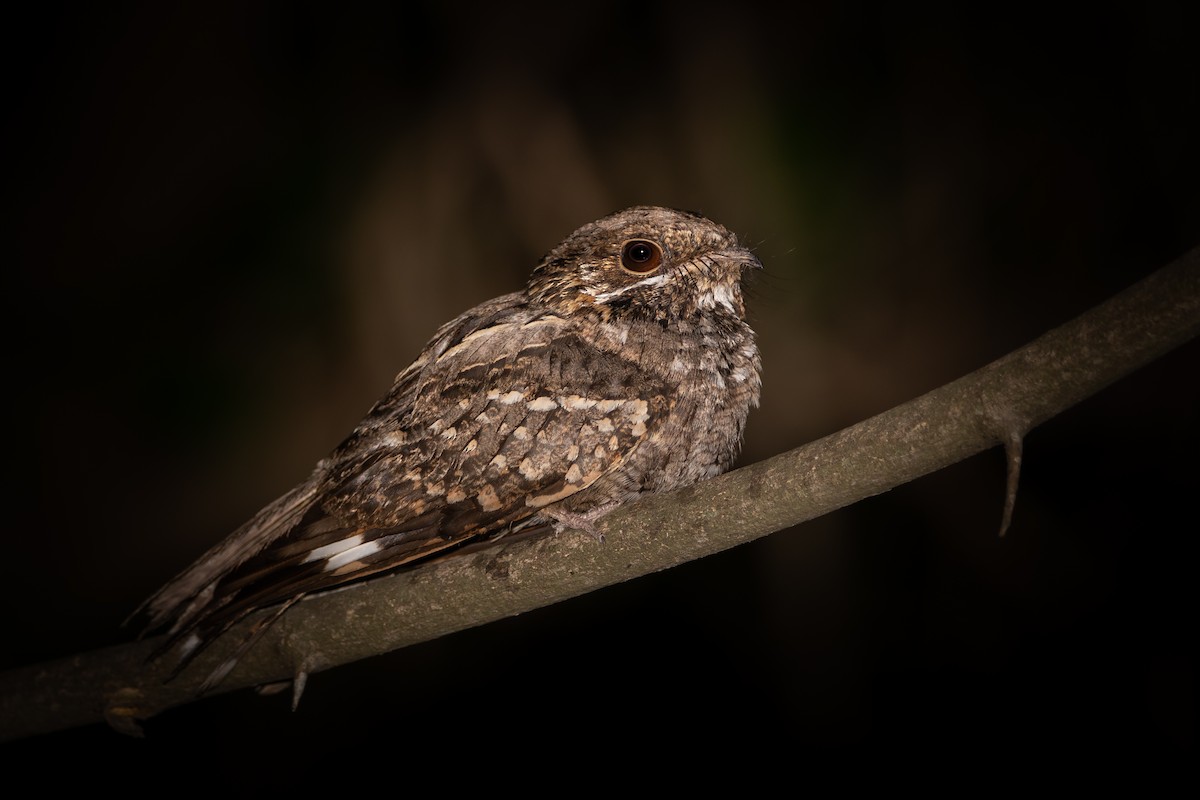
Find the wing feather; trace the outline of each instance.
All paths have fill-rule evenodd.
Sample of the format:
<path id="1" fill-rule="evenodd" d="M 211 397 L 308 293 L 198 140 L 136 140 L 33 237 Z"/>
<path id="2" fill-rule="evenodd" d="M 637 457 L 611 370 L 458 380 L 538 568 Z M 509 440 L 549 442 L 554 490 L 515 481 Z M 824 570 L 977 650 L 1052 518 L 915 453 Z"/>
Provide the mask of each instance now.
<path id="1" fill-rule="evenodd" d="M 214 552 L 229 552 L 226 561 L 202 574 L 184 575 L 149 603 L 157 622 L 185 608 L 172 630 L 177 640 L 193 633 L 206 643 L 253 610 L 425 559 L 475 540 L 502 535 L 516 526 L 543 521 L 540 512 L 591 487 L 618 468 L 651 434 L 665 413 L 665 388 L 637 362 L 584 341 L 569 322 L 555 315 L 532 312 L 519 294 L 493 301 L 443 327 L 419 358 L 305 485 L 276 501 Z"/>

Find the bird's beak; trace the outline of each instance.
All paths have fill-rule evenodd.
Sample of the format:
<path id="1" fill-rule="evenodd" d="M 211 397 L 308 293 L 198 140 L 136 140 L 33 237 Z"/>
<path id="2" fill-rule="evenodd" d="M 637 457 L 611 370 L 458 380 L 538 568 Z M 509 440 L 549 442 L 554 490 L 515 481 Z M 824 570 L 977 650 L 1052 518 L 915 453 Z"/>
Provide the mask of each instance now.
<path id="1" fill-rule="evenodd" d="M 758 257 L 748 249 L 740 247 L 735 247 L 723 251 L 719 254 L 726 263 L 739 265 L 743 271 L 750 270 L 762 270 L 763 266 Z"/>

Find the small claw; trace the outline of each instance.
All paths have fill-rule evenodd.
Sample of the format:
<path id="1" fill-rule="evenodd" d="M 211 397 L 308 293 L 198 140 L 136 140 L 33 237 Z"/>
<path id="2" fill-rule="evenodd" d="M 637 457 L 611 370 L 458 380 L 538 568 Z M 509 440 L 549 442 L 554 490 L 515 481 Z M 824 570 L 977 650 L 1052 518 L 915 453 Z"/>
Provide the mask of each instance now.
<path id="1" fill-rule="evenodd" d="M 605 508 L 591 511 L 585 514 L 559 510 L 544 510 L 543 514 L 556 521 L 556 532 L 561 532 L 568 529 L 579 531 L 586 534 L 601 543 L 605 543 L 605 534 L 596 526 L 596 521 L 605 512 L 611 509 Z"/>

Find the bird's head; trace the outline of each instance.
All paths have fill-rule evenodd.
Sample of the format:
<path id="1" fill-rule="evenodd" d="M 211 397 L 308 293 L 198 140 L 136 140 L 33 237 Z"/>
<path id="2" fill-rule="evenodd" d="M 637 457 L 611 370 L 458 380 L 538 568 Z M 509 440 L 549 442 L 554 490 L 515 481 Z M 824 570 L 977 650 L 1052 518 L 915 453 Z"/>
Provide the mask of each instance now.
<path id="1" fill-rule="evenodd" d="M 545 256 L 532 275 L 527 291 L 533 298 L 565 314 L 593 310 L 606 320 L 616 317 L 644 319 L 666 325 L 673 320 L 690 320 L 705 315 L 744 317 L 741 280 L 748 269 L 762 268 L 757 257 L 739 243 L 736 236 L 724 227 L 696 213 L 653 206 L 637 206 L 620 211 L 579 228 Z"/>

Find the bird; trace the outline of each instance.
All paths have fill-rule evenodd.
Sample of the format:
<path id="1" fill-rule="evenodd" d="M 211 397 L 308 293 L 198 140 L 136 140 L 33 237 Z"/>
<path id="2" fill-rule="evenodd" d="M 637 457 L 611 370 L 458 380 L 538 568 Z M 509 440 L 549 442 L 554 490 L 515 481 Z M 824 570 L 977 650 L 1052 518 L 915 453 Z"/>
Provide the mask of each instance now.
<path id="1" fill-rule="evenodd" d="M 698 213 L 656 206 L 633 206 L 581 226 L 542 257 L 522 290 L 481 303 L 442 326 L 343 442 L 317 464 L 307 479 L 265 507 L 146 600 L 134 614 L 148 618 L 143 634 L 166 631 L 154 657 L 177 651 L 172 677 L 235 624 L 260 609 L 272 609 L 201 685 L 205 692 L 223 680 L 266 628 L 301 598 L 390 571 L 415 565 L 525 529 L 580 530 L 602 539 L 596 521 L 639 496 L 677 489 L 728 471 L 740 453 L 747 416 L 761 396 L 761 359 L 742 296 L 747 277 L 763 264 L 730 230 Z"/>

